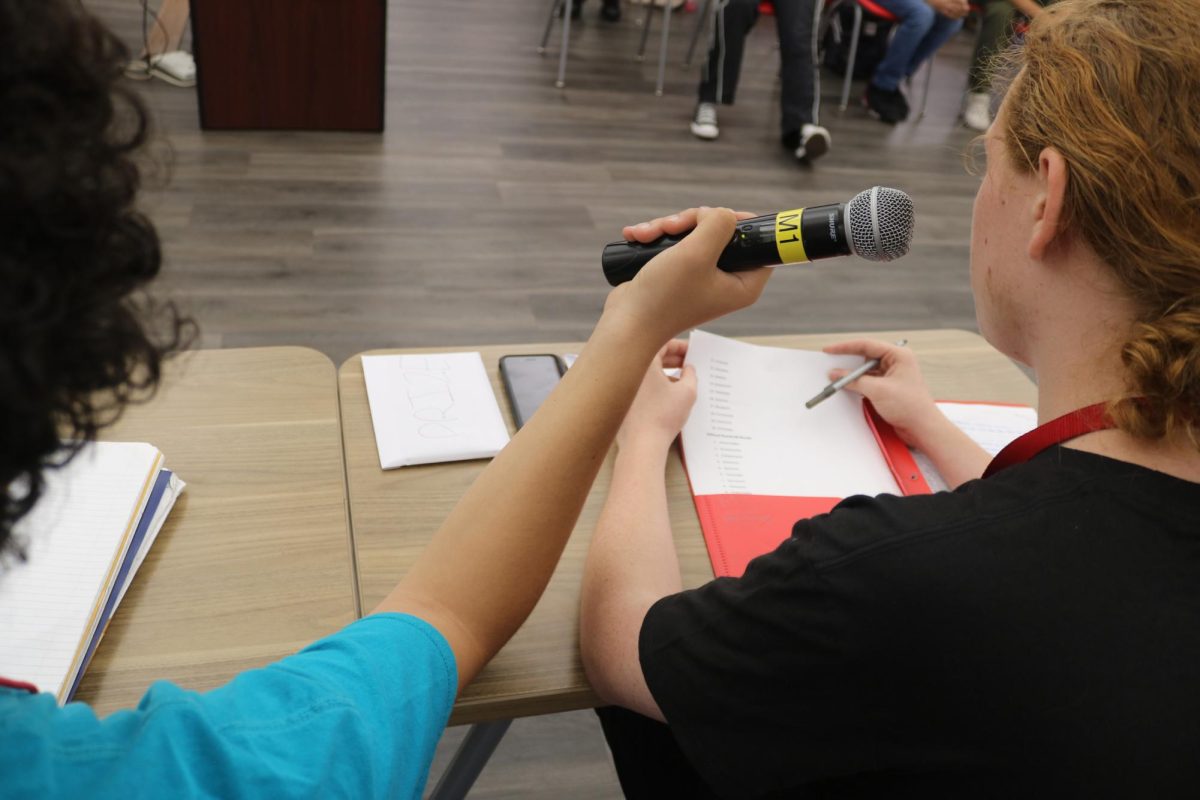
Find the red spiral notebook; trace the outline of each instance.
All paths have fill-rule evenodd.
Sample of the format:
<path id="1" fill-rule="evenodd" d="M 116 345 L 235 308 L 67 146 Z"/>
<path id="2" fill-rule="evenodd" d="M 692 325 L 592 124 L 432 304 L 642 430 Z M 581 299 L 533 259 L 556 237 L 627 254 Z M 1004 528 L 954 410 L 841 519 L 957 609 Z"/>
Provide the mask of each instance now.
<path id="1" fill-rule="evenodd" d="M 862 358 L 754 345 L 695 330 L 690 339 L 687 361 L 697 370 L 699 397 L 682 433 L 684 461 L 709 556 L 716 576 L 740 576 L 752 558 L 773 550 L 789 536 L 795 521 L 827 512 L 845 497 L 857 494 L 922 494 L 947 488 L 934 467 L 921 453 L 912 451 L 857 393 L 841 391 L 809 411 L 803 403 L 828 384 L 827 373 L 833 367 L 852 368 L 862 363 Z M 1036 412 L 1030 407 L 984 403 L 938 403 L 944 412 L 987 451 L 998 452 L 1005 444 L 1036 425 Z"/>

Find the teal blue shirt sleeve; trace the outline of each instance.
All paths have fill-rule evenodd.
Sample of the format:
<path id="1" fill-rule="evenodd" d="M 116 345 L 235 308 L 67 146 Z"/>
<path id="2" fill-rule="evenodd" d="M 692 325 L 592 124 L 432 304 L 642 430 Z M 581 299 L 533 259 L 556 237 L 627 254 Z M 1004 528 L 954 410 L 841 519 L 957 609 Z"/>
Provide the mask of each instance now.
<path id="1" fill-rule="evenodd" d="M 430 624 L 409 615 L 388 613 L 369 616 L 277 663 L 239 675 L 226 686 L 201 694 L 161 681 L 152 685 L 135 710 L 118 711 L 101 720 L 81 702 L 58 708 L 52 696 L 0 688 L 0 797 L 72 798 L 201 797 L 242 798 L 352 797 L 357 798 L 420 798 L 435 747 L 448 718 L 458 684 L 454 656 L 444 638 Z"/>

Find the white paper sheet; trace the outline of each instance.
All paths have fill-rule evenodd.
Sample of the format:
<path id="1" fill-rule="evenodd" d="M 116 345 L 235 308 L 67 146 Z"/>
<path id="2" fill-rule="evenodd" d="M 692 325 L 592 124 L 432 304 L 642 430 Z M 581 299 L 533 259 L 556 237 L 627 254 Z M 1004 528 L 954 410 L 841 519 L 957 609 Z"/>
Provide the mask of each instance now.
<path id="1" fill-rule="evenodd" d="M 864 362 L 859 356 L 833 356 L 818 352 L 753 345 L 695 330 L 691 336 L 686 361 L 698 371 L 698 400 L 682 432 L 682 445 L 694 494 L 744 494 L 811 497 L 844 497 L 854 494 L 899 493 L 899 489 L 864 418 L 861 397 L 853 392 L 839 392 L 811 410 L 803 404 L 828 384 L 828 371 L 834 367 L 853 368 Z"/>
<path id="2" fill-rule="evenodd" d="M 386 469 L 412 465 L 493 457 L 509 442 L 509 435 L 479 352 L 435 354 L 368 356 L 362 358 L 368 398 L 381 466 Z"/>
<path id="3" fill-rule="evenodd" d="M 939 402 L 938 406 L 950 421 L 962 430 L 992 456 L 1017 437 L 1037 426 L 1037 413 L 1035 409 L 1025 406 L 1011 406 L 977 403 Z M 949 489 L 946 482 L 928 457 L 918 450 L 912 450 L 914 459 L 923 473 L 932 492 Z"/>

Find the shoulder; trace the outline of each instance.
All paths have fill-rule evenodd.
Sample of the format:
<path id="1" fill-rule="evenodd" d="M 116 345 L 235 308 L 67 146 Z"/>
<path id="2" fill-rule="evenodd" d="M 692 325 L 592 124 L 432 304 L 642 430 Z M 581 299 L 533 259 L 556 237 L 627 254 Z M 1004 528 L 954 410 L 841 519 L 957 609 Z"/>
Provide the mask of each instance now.
<path id="1" fill-rule="evenodd" d="M 829 513 L 795 523 L 792 537 L 780 550 L 811 562 L 816 570 L 826 572 L 845 568 L 869 559 L 910 556 L 914 551 L 950 548 L 965 538 L 977 542 L 982 534 L 1018 534 L 1029 531 L 1098 496 L 1110 496 L 1115 481 L 1121 481 L 1140 468 L 1059 449 L 1033 461 L 1010 468 L 987 479 L 971 481 L 954 491 L 912 496 L 855 496 L 845 499 Z"/>
<path id="2" fill-rule="evenodd" d="M 190 785 L 200 794 L 228 797 L 312 795 L 314 786 L 333 794 L 361 797 L 414 796 L 423 785 L 434 750 L 453 704 L 457 683 L 453 654 L 443 638 L 430 624 L 409 615 L 388 613 L 368 616 L 278 662 L 242 673 L 226 684 L 203 694 L 161 681 L 152 685 L 135 709 L 119 711 L 101 719 L 81 702 L 59 708 L 50 694 L 32 695 L 0 689 L 0 796 L 52 797 L 158 795 L 171 786 Z"/>

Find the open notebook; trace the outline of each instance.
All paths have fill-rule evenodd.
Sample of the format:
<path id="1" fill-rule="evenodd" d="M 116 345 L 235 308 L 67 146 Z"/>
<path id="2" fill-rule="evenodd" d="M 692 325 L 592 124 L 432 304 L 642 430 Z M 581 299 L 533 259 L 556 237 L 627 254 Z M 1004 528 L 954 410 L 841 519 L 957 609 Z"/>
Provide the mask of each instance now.
<path id="1" fill-rule="evenodd" d="M 88 446 L 64 468 L 46 471 L 44 493 L 31 513 L 20 521 L 14 534 L 25 547 L 26 559 L 9 558 L 0 570 L 0 676 L 34 684 L 40 691 L 53 693 L 62 704 L 71 698 L 102 634 L 185 484 L 163 466 L 163 454 L 149 444 L 100 442 Z"/>
<path id="2" fill-rule="evenodd" d="M 843 499 L 854 494 L 917 494 L 947 488 L 928 458 L 910 450 L 855 392 L 841 391 L 809 411 L 803 404 L 828 384 L 828 371 L 834 367 L 852 368 L 862 363 L 862 358 L 785 348 L 764 347 L 696 331 L 690 337 L 687 360 L 698 372 L 698 399 L 682 431 L 682 446 L 688 477 L 715 575 L 741 575 L 750 559 L 770 551 L 790 535 L 794 521 L 826 512 Z M 1036 426 L 1036 412 L 1030 407 L 979 403 L 938 403 L 948 417 L 993 455 L 1011 440 Z"/>

